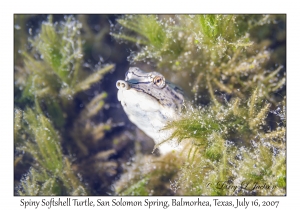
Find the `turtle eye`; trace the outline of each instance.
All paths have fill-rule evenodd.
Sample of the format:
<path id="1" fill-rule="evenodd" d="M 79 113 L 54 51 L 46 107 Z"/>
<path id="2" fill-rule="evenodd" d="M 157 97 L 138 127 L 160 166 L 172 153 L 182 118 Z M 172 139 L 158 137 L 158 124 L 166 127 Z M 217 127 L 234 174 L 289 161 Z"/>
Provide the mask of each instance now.
<path id="1" fill-rule="evenodd" d="M 165 81 L 164 77 L 160 76 L 155 76 L 153 79 L 153 83 L 160 88 L 163 88 L 165 85 Z"/>

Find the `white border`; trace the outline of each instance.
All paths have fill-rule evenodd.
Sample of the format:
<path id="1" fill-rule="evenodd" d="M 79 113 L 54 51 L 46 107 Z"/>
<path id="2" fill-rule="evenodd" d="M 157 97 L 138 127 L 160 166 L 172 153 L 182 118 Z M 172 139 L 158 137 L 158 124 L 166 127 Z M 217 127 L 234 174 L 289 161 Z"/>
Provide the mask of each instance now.
<path id="1" fill-rule="evenodd" d="M 299 206 L 299 193 L 300 187 L 297 178 L 300 173 L 299 166 L 299 142 L 300 142 L 298 130 L 299 112 L 299 83 L 299 48 L 299 17 L 296 3 L 284 1 L 259 0 L 245 1 L 240 0 L 230 1 L 221 0 L 217 1 L 194 1 L 188 0 L 175 2 L 174 0 L 160 1 L 155 0 L 149 1 L 134 0 L 118 1 L 59 1 L 55 0 L 47 1 L 28 0 L 26 1 L 2 1 L 1 5 L 0 20 L 1 31 L 0 35 L 1 49 L 1 64 L 0 68 L 1 76 L 0 88 L 1 92 L 1 106 L 0 110 L 1 122 L 1 154 L 0 158 L 1 164 L 0 193 L 1 197 L 0 202 L 1 209 L 23 209 L 20 205 L 20 197 L 13 197 L 13 13 L 36 13 L 40 14 L 45 13 L 109 13 L 113 14 L 126 13 L 241 13 L 287 13 L 287 120 L 287 158 L 288 162 L 287 169 L 287 197 L 258 197 L 259 200 L 280 200 L 279 210 L 289 206 L 294 207 Z M 237 198 L 231 197 L 216 197 L 224 200 L 229 199 L 234 200 Z M 214 197 L 201 197 L 205 200 L 212 200 Z M 139 199 L 145 199 L 142 197 L 131 197 L 132 200 Z M 162 199 L 172 199 L 167 197 L 158 197 Z M 246 197 L 246 199 L 255 199 L 255 197 Z M 196 197 L 184 197 L 188 199 L 193 199 Z M 38 197 L 38 199 L 43 199 L 43 197 Z"/>

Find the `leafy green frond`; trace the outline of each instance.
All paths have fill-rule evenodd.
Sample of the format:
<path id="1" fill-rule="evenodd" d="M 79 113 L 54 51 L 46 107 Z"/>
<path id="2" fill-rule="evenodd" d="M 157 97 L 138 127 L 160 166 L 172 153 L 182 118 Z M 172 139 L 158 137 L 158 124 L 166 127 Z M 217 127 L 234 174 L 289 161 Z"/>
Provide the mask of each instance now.
<path id="1" fill-rule="evenodd" d="M 24 178 L 21 181 L 22 190 L 18 190 L 18 192 L 19 194 L 24 196 L 25 195 L 29 195 L 34 196 L 38 195 L 39 189 L 40 188 L 37 183 L 35 179 L 35 176 L 31 174 L 35 173 L 36 172 L 32 169 L 30 173 Z"/>
<path id="2" fill-rule="evenodd" d="M 136 16 L 127 16 L 126 15 L 127 19 L 119 19 L 118 22 L 123 26 L 128 29 L 133 31 L 141 35 L 147 39 L 147 42 L 157 48 L 161 48 L 163 45 L 165 41 L 166 37 L 166 33 L 164 29 L 163 28 L 162 24 L 160 24 L 155 16 L 156 15 L 140 15 Z M 120 38 L 125 38 L 129 36 L 124 36 Z M 133 41 L 128 39 L 127 39 L 129 41 Z"/>
<path id="3" fill-rule="evenodd" d="M 114 68 L 114 65 L 108 65 L 100 69 L 97 69 L 94 73 L 90 75 L 85 79 L 82 81 L 81 81 L 75 85 L 72 91 L 75 93 L 89 89 L 92 84 L 96 82 L 97 82 L 102 79 L 105 74 L 110 71 Z M 62 91 L 64 91 L 63 89 Z"/>
<path id="4" fill-rule="evenodd" d="M 25 175 L 21 181 L 21 186 L 19 190 L 18 188 L 18 193 L 21 195 L 26 196 L 30 195 L 30 196 L 57 195 L 61 194 L 61 190 L 59 186 L 58 180 L 54 177 L 49 176 L 49 174 L 45 171 L 37 170 L 33 168 L 32 167 L 26 175 Z"/>
<path id="5" fill-rule="evenodd" d="M 81 25 L 75 19 L 70 16 L 67 21 L 63 24 L 53 24 L 50 19 L 42 24 L 41 29 L 39 36 L 32 40 L 32 44 L 40 54 L 42 59 L 48 64 L 55 73 L 60 78 L 62 83 L 70 84 L 70 77 L 73 73 L 72 65 L 71 64 L 75 64 L 81 61 L 82 54 L 81 50 L 80 31 Z"/>
<path id="6" fill-rule="evenodd" d="M 24 112 L 24 117 L 28 124 L 29 128 L 32 133 L 35 143 L 31 142 L 27 142 L 28 152 L 34 156 L 35 156 L 37 161 L 46 169 L 56 173 L 57 170 L 61 170 L 62 166 L 62 154 L 60 149 L 59 144 L 60 139 L 55 130 L 51 124 L 48 119 L 46 119 L 43 115 L 35 113 L 30 109 L 29 109 Z"/>
<path id="7" fill-rule="evenodd" d="M 200 30 L 206 39 L 208 40 L 212 39 L 215 42 L 218 37 L 222 37 L 227 38 L 229 42 L 234 37 L 236 33 L 235 28 L 236 28 L 235 23 L 236 25 L 235 21 L 236 17 L 233 15 L 197 15 L 199 23 L 200 29 Z"/>
<path id="8" fill-rule="evenodd" d="M 250 101 L 248 102 L 249 112 L 249 116 L 250 118 L 254 118 L 254 111 L 256 110 L 255 105 L 258 99 L 258 89 L 255 89 L 255 90 L 252 95 Z"/>
<path id="9" fill-rule="evenodd" d="M 257 127 L 263 124 L 264 123 L 264 119 L 265 119 L 268 113 L 269 109 L 271 105 L 270 104 L 266 104 L 255 117 L 253 117 L 249 123 L 251 129 L 252 128 Z"/>
<path id="10" fill-rule="evenodd" d="M 20 130 L 22 129 L 22 125 L 23 111 L 19 109 L 14 109 L 14 143 L 18 143 L 17 142 L 19 138 Z"/>
<path id="11" fill-rule="evenodd" d="M 263 51 L 239 63 L 235 64 L 235 66 L 231 66 L 226 72 L 229 74 L 245 74 L 251 72 L 251 71 L 254 72 L 258 70 L 266 60 L 268 60 L 270 56 L 270 52 L 266 51 Z"/>
<path id="12" fill-rule="evenodd" d="M 229 94 L 231 94 L 233 91 L 228 87 L 222 83 L 218 81 L 218 80 L 214 78 L 213 81 L 220 89 L 220 90 L 224 91 Z"/>
<path id="13" fill-rule="evenodd" d="M 265 119 L 269 112 L 270 104 L 261 105 L 261 97 L 258 97 L 258 88 L 252 94 L 248 102 L 244 102 L 239 99 L 232 100 L 226 105 L 221 105 L 214 107 L 207 107 L 183 113 L 180 119 L 170 123 L 164 128 L 172 130 L 172 134 L 169 139 L 176 139 L 180 142 L 185 139 L 184 144 L 189 145 L 190 149 L 187 153 L 187 159 L 189 167 L 182 167 L 181 178 L 177 181 L 180 187 L 186 186 L 187 179 L 191 181 L 191 186 L 199 185 L 192 194 L 223 195 L 236 195 L 241 192 L 225 190 L 211 185 L 208 190 L 203 184 L 199 183 L 199 179 L 206 183 L 212 183 L 216 184 L 222 180 L 229 180 L 242 176 L 246 180 L 258 182 L 272 182 L 268 177 L 274 176 L 273 165 L 277 164 L 277 158 L 271 151 L 275 148 L 278 153 L 285 152 L 285 146 L 273 141 L 279 139 L 284 139 L 285 131 L 284 127 L 279 127 L 277 131 L 266 133 L 257 127 L 266 123 Z M 272 189 L 261 191 L 254 191 L 265 195 L 276 194 L 284 194 L 284 188 L 280 187 L 276 191 Z M 272 144 L 262 143 L 255 140 L 259 135 L 262 142 L 269 142 Z M 242 193 L 244 194 L 251 193 L 250 188 Z M 199 171 L 198 167 L 203 169 L 205 172 Z M 205 173 L 202 178 L 199 177 L 201 173 Z M 238 143 L 233 140 L 239 139 Z M 281 177 L 280 180 L 285 180 Z"/>
<path id="14" fill-rule="evenodd" d="M 284 78 L 283 78 L 276 84 L 275 83 L 275 87 L 274 85 L 271 90 L 274 92 L 275 92 L 282 88 L 286 83 L 286 79 Z"/>
<path id="15" fill-rule="evenodd" d="M 147 43 L 147 42 L 141 39 L 139 39 L 129 36 L 121 34 L 113 34 L 111 35 L 117 39 L 121 39 L 130 41 L 135 43 L 140 44 L 146 45 Z"/>
<path id="16" fill-rule="evenodd" d="M 215 106 L 219 106 L 220 105 L 217 100 L 213 91 L 212 86 L 210 81 L 210 77 L 209 74 L 207 74 L 206 79 L 209 93 L 212 100 Z"/>
<path id="17" fill-rule="evenodd" d="M 128 188 L 124 191 L 119 193 L 121 195 L 132 195 L 130 196 L 136 195 L 140 195 L 138 196 L 144 195 L 148 195 L 148 193 L 145 189 L 145 185 L 149 182 L 149 175 L 148 177 L 146 176 L 147 177 L 143 178 L 136 183 L 135 183 Z"/>
<path id="18" fill-rule="evenodd" d="M 80 114 L 80 116 L 81 120 L 85 118 L 90 118 L 96 115 L 102 108 L 104 104 L 103 99 L 105 99 L 107 97 L 107 93 L 102 93 L 93 98 L 93 100 L 89 102 L 85 108 Z"/>
<path id="19" fill-rule="evenodd" d="M 208 145 L 206 149 L 205 154 L 209 159 L 214 160 L 218 160 L 222 157 L 224 149 L 225 149 L 224 146 L 225 146 L 224 143 L 225 143 L 223 138 L 216 133 L 212 133 L 212 134 L 208 139 Z"/>
<path id="20" fill-rule="evenodd" d="M 88 191 L 82 181 L 76 168 L 65 155 L 63 151 L 73 155 L 75 150 L 71 147 L 76 144 L 76 138 L 72 138 L 72 124 L 89 125 L 79 130 L 83 133 L 79 137 L 83 140 L 89 139 L 91 135 L 98 140 L 104 137 L 104 132 L 110 129 L 110 123 L 99 123 L 99 126 L 95 126 L 91 118 L 97 114 L 104 106 L 105 93 L 96 96 L 86 108 L 86 116 L 82 116 L 74 109 L 75 105 L 74 99 L 79 92 L 89 89 L 91 85 L 102 79 L 104 75 L 112 69 L 115 65 L 108 65 L 98 69 L 94 73 L 89 75 L 83 68 L 83 54 L 81 36 L 82 25 L 72 16 L 65 16 L 65 21 L 53 22 L 53 17 L 49 16 L 47 21 L 42 22 L 38 33 L 33 37 L 27 38 L 31 48 L 19 50 L 22 61 L 15 64 L 15 90 L 17 90 L 15 116 L 15 138 L 16 148 L 15 167 L 21 167 L 20 173 L 24 174 L 26 169 L 30 168 L 22 180 L 16 183 L 19 195 L 87 195 Z"/>
<path id="21" fill-rule="evenodd" d="M 286 131 L 285 128 L 281 127 L 279 127 L 279 129 L 263 135 L 262 138 L 267 139 L 277 139 L 284 140 L 285 138 Z"/>

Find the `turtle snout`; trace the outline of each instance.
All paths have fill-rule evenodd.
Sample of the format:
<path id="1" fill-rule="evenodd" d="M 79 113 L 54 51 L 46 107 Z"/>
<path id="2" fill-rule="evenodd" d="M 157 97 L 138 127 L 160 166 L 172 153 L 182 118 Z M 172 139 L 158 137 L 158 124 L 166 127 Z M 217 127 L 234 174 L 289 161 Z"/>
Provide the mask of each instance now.
<path id="1" fill-rule="evenodd" d="M 116 83 L 116 87 L 119 89 L 125 89 L 126 90 L 130 88 L 127 82 L 126 82 L 122 80 L 118 80 Z"/>

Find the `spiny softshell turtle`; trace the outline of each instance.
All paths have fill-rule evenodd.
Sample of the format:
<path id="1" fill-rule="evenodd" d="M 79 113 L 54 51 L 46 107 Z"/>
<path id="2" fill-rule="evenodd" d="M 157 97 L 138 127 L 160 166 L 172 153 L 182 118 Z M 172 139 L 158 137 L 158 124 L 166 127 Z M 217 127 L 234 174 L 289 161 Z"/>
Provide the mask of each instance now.
<path id="1" fill-rule="evenodd" d="M 147 73 L 136 67 L 130 67 L 125 76 L 125 80 L 118 80 L 116 84 L 118 91 L 118 99 L 121 103 L 125 112 L 131 121 L 155 141 L 156 145 L 159 145 L 160 152 L 164 154 L 173 150 L 175 145 L 171 145 L 169 142 L 163 143 L 161 142 L 165 140 L 170 136 L 171 131 L 161 130 L 166 124 L 169 121 L 175 120 L 178 116 L 178 114 L 182 108 L 184 101 L 183 91 L 175 85 L 165 80 L 164 76 L 157 72 L 153 72 Z"/>

